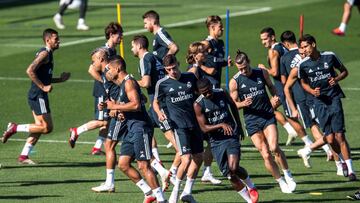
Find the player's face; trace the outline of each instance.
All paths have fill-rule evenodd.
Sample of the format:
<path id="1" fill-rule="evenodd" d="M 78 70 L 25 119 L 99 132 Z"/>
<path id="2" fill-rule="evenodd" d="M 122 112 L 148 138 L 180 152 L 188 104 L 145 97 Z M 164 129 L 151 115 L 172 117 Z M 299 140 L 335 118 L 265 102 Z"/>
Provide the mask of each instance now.
<path id="1" fill-rule="evenodd" d="M 271 36 L 267 33 L 264 33 L 260 34 L 260 36 L 261 42 L 265 48 L 271 48 L 272 43 L 273 45 L 274 38 L 275 37 Z"/>
<path id="2" fill-rule="evenodd" d="M 198 89 L 199 93 L 203 95 L 207 98 L 210 98 L 211 97 L 213 92 L 212 91 L 212 90 L 211 86 L 207 86 L 203 88 L 200 88 Z"/>
<path id="3" fill-rule="evenodd" d="M 178 64 L 173 65 L 167 66 L 166 65 L 165 69 L 167 73 L 168 76 L 172 78 L 178 78 L 178 77 L 180 74 L 180 72 L 178 68 Z"/>
<path id="4" fill-rule="evenodd" d="M 207 54 L 206 50 L 202 51 L 199 51 L 195 56 L 195 60 L 199 62 L 201 62 L 205 61 Z"/>
<path id="5" fill-rule="evenodd" d="M 212 27 L 214 33 L 217 37 L 221 37 L 223 33 L 223 29 L 224 31 L 222 23 L 215 23 L 217 24 L 213 24 Z"/>
<path id="6" fill-rule="evenodd" d="M 299 53 L 301 57 L 301 58 L 305 58 L 306 56 L 305 57 L 305 52 L 303 48 L 302 47 L 299 47 L 298 51 L 299 49 Z"/>
<path id="7" fill-rule="evenodd" d="M 105 75 L 107 80 L 111 81 L 115 81 L 118 77 L 118 68 L 109 64 L 108 64 L 106 68 L 104 69 L 108 70 L 104 72 L 106 72 Z"/>
<path id="8" fill-rule="evenodd" d="M 113 43 L 114 44 L 118 45 L 120 44 L 123 37 L 122 33 L 117 33 L 115 34 L 110 34 L 110 39 Z"/>
<path id="9" fill-rule="evenodd" d="M 57 34 L 53 34 L 46 40 L 48 45 L 49 45 L 52 50 L 55 50 L 59 48 L 60 40 L 58 35 Z"/>
<path id="10" fill-rule="evenodd" d="M 132 49 L 131 50 L 135 57 L 136 56 L 137 58 L 139 50 L 139 45 L 135 44 L 133 40 L 131 43 Z"/>
<path id="11" fill-rule="evenodd" d="M 241 74 L 247 76 L 251 73 L 251 70 L 249 64 L 246 62 L 244 62 L 240 64 L 236 63 L 235 64 L 238 69 L 240 73 Z"/>
<path id="12" fill-rule="evenodd" d="M 154 20 L 150 18 L 144 18 L 143 23 L 144 21 L 144 28 L 150 32 L 152 33 L 153 31 Z"/>
<path id="13" fill-rule="evenodd" d="M 304 41 L 302 41 L 300 45 L 300 49 L 302 49 L 304 53 L 305 56 L 309 56 L 312 55 L 315 49 L 315 44 L 309 44 L 308 42 Z"/>

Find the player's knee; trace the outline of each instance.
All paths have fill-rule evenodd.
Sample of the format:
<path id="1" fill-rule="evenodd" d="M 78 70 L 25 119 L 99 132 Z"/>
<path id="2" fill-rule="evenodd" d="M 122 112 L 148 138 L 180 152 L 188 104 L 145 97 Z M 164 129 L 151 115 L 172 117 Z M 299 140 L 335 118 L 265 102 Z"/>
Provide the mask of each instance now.
<path id="1" fill-rule="evenodd" d="M 280 149 L 276 144 L 275 146 L 271 146 L 269 147 L 272 154 L 276 154 L 280 153 Z"/>
<path id="2" fill-rule="evenodd" d="M 53 126 L 50 124 L 46 124 L 44 125 L 43 126 L 42 133 L 44 134 L 48 134 L 52 132 L 53 130 Z"/>
<path id="3" fill-rule="evenodd" d="M 142 172 L 144 173 L 145 172 L 149 169 L 150 169 L 150 166 L 148 162 L 146 161 L 138 161 L 138 169 Z"/>
<path id="4" fill-rule="evenodd" d="M 125 172 L 130 168 L 130 164 L 129 163 L 119 162 L 118 164 L 118 168 L 123 172 Z"/>
<path id="5" fill-rule="evenodd" d="M 271 153 L 268 151 L 264 152 L 262 152 L 262 156 L 264 160 L 270 160 L 272 157 Z"/>

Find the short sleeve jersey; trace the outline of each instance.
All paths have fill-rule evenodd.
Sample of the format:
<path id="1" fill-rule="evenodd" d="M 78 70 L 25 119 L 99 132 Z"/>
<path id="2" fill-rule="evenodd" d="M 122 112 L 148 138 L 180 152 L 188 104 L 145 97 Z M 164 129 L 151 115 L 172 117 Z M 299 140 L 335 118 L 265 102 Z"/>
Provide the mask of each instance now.
<path id="1" fill-rule="evenodd" d="M 320 87 L 320 94 L 319 99 L 331 99 L 336 96 L 345 97 L 344 93 L 338 84 L 331 86 L 329 84 L 329 78 L 336 77 L 337 74 L 334 68 L 340 68 L 342 65 L 341 61 L 339 60 L 333 52 L 320 52 L 320 56 L 318 60 L 313 60 L 309 57 L 304 58 L 299 65 L 298 74 L 299 78 L 304 79 L 309 84 L 311 88 L 316 89 L 314 88 Z"/>
<path id="2" fill-rule="evenodd" d="M 250 117 L 253 115 L 260 116 L 269 116 L 273 115 L 273 109 L 266 91 L 266 82 L 262 70 L 258 68 L 253 68 L 250 77 L 243 75 L 239 72 L 232 78 L 236 81 L 239 99 L 244 102 L 245 98 L 252 97 L 252 104 L 249 106 L 243 108 L 245 118 Z"/>
<path id="3" fill-rule="evenodd" d="M 196 127 L 196 119 L 195 114 L 193 108 L 193 103 L 195 99 L 195 92 L 196 76 L 192 73 L 186 72 L 181 74 L 180 78 L 177 80 L 171 78 L 167 76 L 157 82 L 155 90 L 155 98 L 160 102 L 165 102 L 161 105 L 166 105 L 167 109 L 169 113 L 170 120 L 173 121 L 177 128 L 191 128 Z"/>
<path id="4" fill-rule="evenodd" d="M 171 37 L 166 30 L 163 29 L 165 28 L 160 28 L 156 34 L 155 33 L 155 37 L 153 41 L 153 53 L 157 58 L 161 65 L 164 57 L 167 53 L 169 49 L 168 48 L 169 45 L 173 43 L 173 41 Z"/>
<path id="5" fill-rule="evenodd" d="M 36 70 L 35 73 L 38 79 L 45 85 L 50 85 L 51 83 L 53 72 L 54 65 L 53 62 L 53 54 L 51 50 L 45 47 L 42 47 L 36 54 L 36 58 L 41 52 L 45 51 L 49 53 L 48 54 L 47 63 L 44 63 L 39 66 Z M 28 92 L 28 97 L 30 98 L 34 98 L 38 96 L 45 95 L 48 93 L 42 91 L 34 82 L 31 82 L 31 86 Z"/>
<path id="6" fill-rule="evenodd" d="M 209 76 L 211 75 L 207 75 L 207 77 L 210 77 L 209 79 L 211 80 L 211 77 L 213 78 L 217 81 L 219 86 L 220 86 L 221 82 L 222 71 L 222 67 L 226 66 L 228 62 L 224 59 L 225 55 L 225 48 L 223 40 L 219 39 L 215 40 L 215 39 L 209 36 L 205 39 L 210 42 L 209 43 L 210 45 L 211 51 L 208 55 L 204 64 L 204 65 L 209 67 L 213 67 L 217 70 L 216 71 L 215 75 Z"/>
<path id="7" fill-rule="evenodd" d="M 279 54 L 278 62 L 279 66 L 279 72 L 277 76 L 273 77 L 275 79 L 273 80 L 281 81 L 280 72 L 280 60 L 283 55 L 287 52 L 287 49 L 280 43 L 276 43 L 272 45 L 271 49 L 272 49 L 278 52 Z M 271 66 L 270 61 L 268 58 L 268 62 L 269 66 Z"/>
<path id="8" fill-rule="evenodd" d="M 281 57 L 280 72 L 280 74 L 288 78 L 289 75 L 291 70 L 295 67 L 298 67 L 299 63 L 302 59 L 297 48 L 295 49 L 288 50 L 290 51 L 286 53 Z M 292 88 L 293 95 L 296 102 L 305 101 L 307 97 L 307 94 L 301 86 L 299 82 L 300 81 L 296 81 Z"/>
<path id="9" fill-rule="evenodd" d="M 165 76 L 165 68 L 164 70 L 163 66 L 157 66 L 158 59 L 157 61 L 157 59 L 152 53 L 146 52 L 143 57 L 144 58 L 140 59 L 139 66 L 139 70 L 138 68 L 139 73 L 141 76 L 142 77 L 146 75 L 150 76 L 151 80 L 151 84 L 150 87 L 147 88 L 147 92 L 149 96 L 152 95 L 154 95 L 155 91 L 155 87 L 158 80 L 159 80 Z"/>
<path id="10" fill-rule="evenodd" d="M 236 122 L 232 114 L 230 109 L 228 97 L 225 92 L 221 89 L 213 89 L 213 94 L 211 98 L 207 98 L 203 95 L 201 95 L 197 98 L 195 102 L 199 104 L 201 108 L 201 110 L 207 121 L 207 124 L 212 125 L 223 123 L 229 124 L 233 128 L 234 132 L 233 136 L 224 135 L 223 129 L 221 128 L 215 131 L 209 132 L 210 138 L 210 143 L 218 140 L 235 139 L 239 139 L 239 127 Z"/>

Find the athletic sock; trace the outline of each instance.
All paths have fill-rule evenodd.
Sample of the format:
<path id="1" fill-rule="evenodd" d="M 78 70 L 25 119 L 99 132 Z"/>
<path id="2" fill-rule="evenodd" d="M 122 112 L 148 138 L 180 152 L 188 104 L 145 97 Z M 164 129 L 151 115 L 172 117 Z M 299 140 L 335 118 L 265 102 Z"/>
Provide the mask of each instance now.
<path id="1" fill-rule="evenodd" d="M 345 23 L 341 23 L 339 27 L 339 30 L 343 32 L 345 32 L 347 25 Z"/>
<path id="2" fill-rule="evenodd" d="M 285 169 L 283 170 L 284 176 L 285 177 L 292 178 L 292 175 L 289 169 Z"/>
<path id="3" fill-rule="evenodd" d="M 246 202 L 250 202 L 251 203 L 252 202 L 248 191 L 246 187 L 245 186 L 242 190 L 238 191 L 238 195 L 239 193 L 240 195 Z"/>
<path id="4" fill-rule="evenodd" d="M 294 137 L 298 136 L 297 135 L 296 131 L 295 130 L 291 125 L 289 122 L 286 122 L 283 126 L 289 135 L 293 136 Z"/>
<path id="5" fill-rule="evenodd" d="M 16 132 L 29 132 L 29 130 L 30 124 L 19 124 L 21 125 L 17 125 L 16 128 Z"/>
<path id="6" fill-rule="evenodd" d="M 204 176 L 205 176 L 209 174 L 211 174 L 211 167 L 209 166 L 205 166 L 204 164 L 203 175 Z"/>
<path id="7" fill-rule="evenodd" d="M 29 156 L 30 153 L 34 146 L 31 144 L 26 142 L 21 153 L 22 156 Z"/>
<path id="8" fill-rule="evenodd" d="M 331 153 L 332 154 L 331 150 L 330 149 L 328 144 L 324 144 L 322 147 L 322 148 L 327 154 Z"/>
<path id="9" fill-rule="evenodd" d="M 151 166 L 158 172 L 160 176 L 165 176 L 168 172 L 168 170 L 163 167 L 158 160 L 154 159 L 151 162 Z"/>
<path id="10" fill-rule="evenodd" d="M 106 169 L 106 178 L 105 185 L 106 185 L 110 186 L 114 184 L 114 171 L 116 170 L 112 169 Z"/>
<path id="11" fill-rule="evenodd" d="M 76 130 L 77 134 L 79 135 L 89 130 L 88 129 L 86 125 L 86 124 L 79 126 Z"/>
<path id="12" fill-rule="evenodd" d="M 345 160 L 346 166 L 347 164 L 348 172 L 350 174 L 354 173 L 352 161 L 352 159 L 347 159 L 349 160 Z"/>
<path id="13" fill-rule="evenodd" d="M 96 148 L 101 149 L 102 145 L 104 142 L 105 138 L 101 136 L 98 136 L 95 143 L 94 148 Z"/>
<path id="14" fill-rule="evenodd" d="M 187 178 L 184 188 L 183 193 L 188 195 L 192 194 L 192 188 L 194 184 L 194 182 L 195 180 L 188 177 Z"/>
<path id="15" fill-rule="evenodd" d="M 145 179 L 141 179 L 141 180 L 136 183 L 136 184 L 142 191 L 145 195 L 149 195 L 153 192 L 152 191 L 150 187 L 144 180 Z"/>
<path id="16" fill-rule="evenodd" d="M 177 168 L 179 167 L 172 165 L 170 169 L 170 172 L 174 175 L 176 175 L 177 171 Z"/>
<path id="17" fill-rule="evenodd" d="M 173 189 L 173 191 L 179 191 L 180 189 L 181 181 L 183 180 L 181 180 L 176 177 L 175 182 Z"/>
<path id="18" fill-rule="evenodd" d="M 306 136 L 305 134 L 305 136 L 301 138 L 305 144 L 307 146 L 309 146 L 314 143 L 312 141 L 307 134 Z"/>
<path id="19" fill-rule="evenodd" d="M 255 186 L 251 179 L 250 180 L 250 176 L 249 176 L 244 180 L 241 181 L 248 187 L 246 188 L 255 188 Z"/>
<path id="20" fill-rule="evenodd" d="M 159 155 L 158 149 L 156 148 L 152 148 L 152 153 L 155 159 L 159 161 L 161 161 Z"/>
<path id="21" fill-rule="evenodd" d="M 153 190 L 152 191 L 156 198 L 157 202 L 160 202 L 165 201 L 165 198 L 161 188 L 159 187 Z"/>

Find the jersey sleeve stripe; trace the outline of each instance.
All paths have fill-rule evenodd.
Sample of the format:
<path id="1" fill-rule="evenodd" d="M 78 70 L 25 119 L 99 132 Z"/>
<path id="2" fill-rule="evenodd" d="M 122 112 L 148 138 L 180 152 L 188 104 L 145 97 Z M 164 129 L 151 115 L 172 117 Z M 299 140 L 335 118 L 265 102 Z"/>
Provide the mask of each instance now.
<path id="1" fill-rule="evenodd" d="M 162 31 L 161 29 L 158 33 L 160 38 L 168 45 L 169 45 L 173 42 L 168 38 L 166 37 Z"/>

